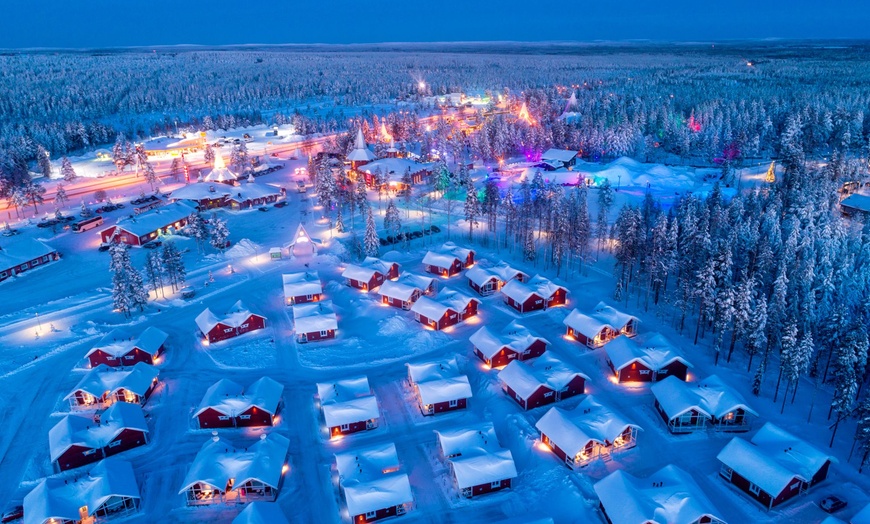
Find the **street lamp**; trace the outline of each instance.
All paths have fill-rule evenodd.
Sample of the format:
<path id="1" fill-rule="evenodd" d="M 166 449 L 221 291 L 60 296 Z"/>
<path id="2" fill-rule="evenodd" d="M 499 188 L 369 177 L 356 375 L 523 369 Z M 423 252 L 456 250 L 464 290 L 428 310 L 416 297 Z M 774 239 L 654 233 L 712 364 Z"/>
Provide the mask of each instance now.
<path id="1" fill-rule="evenodd" d="M 39 315 L 38 312 L 35 312 L 35 315 L 38 326 L 38 331 L 42 332 L 41 331 L 41 323 L 39 319 Z"/>

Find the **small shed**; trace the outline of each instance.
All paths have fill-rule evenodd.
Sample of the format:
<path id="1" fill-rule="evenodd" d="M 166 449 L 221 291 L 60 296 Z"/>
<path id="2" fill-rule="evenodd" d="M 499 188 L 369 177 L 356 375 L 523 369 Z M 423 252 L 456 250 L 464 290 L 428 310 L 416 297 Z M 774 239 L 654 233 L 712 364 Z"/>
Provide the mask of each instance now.
<path id="1" fill-rule="evenodd" d="M 283 258 L 282 249 L 278 247 L 274 247 L 269 250 L 270 258 L 272 260 L 279 260 Z"/>

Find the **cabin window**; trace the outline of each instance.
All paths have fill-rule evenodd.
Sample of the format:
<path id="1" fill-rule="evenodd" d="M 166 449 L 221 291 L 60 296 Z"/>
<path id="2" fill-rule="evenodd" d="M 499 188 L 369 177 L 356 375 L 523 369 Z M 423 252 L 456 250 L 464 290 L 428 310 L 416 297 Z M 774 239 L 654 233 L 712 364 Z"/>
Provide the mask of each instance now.
<path id="1" fill-rule="evenodd" d="M 90 449 L 85 451 L 82 453 L 85 457 L 86 456 L 92 455 L 96 453 L 96 450 L 94 449 Z"/>
<path id="2" fill-rule="evenodd" d="M 108 356 L 107 355 L 106 360 L 111 361 L 117 360 L 116 359 L 116 357 L 112 356 Z"/>
<path id="3" fill-rule="evenodd" d="M 124 357 L 125 359 L 130 360 L 134 359 L 134 356 L 130 355 L 128 355 Z"/>
<path id="4" fill-rule="evenodd" d="M 491 489 L 496 489 L 501 487 L 501 480 L 499 480 L 491 482 L 491 486 L 490 484 Z"/>
<path id="5" fill-rule="evenodd" d="M 377 511 L 370 511 L 365 514 L 365 517 L 367 520 L 376 518 L 377 514 Z"/>
<path id="6" fill-rule="evenodd" d="M 554 392 L 552 391 L 548 391 L 550 392 L 546 392 L 544 395 L 545 398 L 549 398 L 549 397 L 553 396 Z"/>
<path id="7" fill-rule="evenodd" d="M 455 400 L 451 400 L 448 402 L 448 406 L 452 408 L 458 406 L 458 400 L 454 399 Z"/>
<path id="8" fill-rule="evenodd" d="M 0 272 L 0 278 L 6 278 L 8 276 L 6 271 L 2 271 L 4 272 Z"/>
<path id="9" fill-rule="evenodd" d="M 648 375 L 650 374 L 650 370 L 640 370 L 640 375 Z"/>
<path id="10" fill-rule="evenodd" d="M 241 415 L 239 418 L 242 420 L 250 420 L 251 416 L 252 415 Z"/>
<path id="11" fill-rule="evenodd" d="M 116 440 L 110 443 L 109 443 L 108 447 L 111 448 L 116 447 L 121 445 L 122 441 L 119 439 L 120 440 Z"/>
<path id="12" fill-rule="evenodd" d="M 720 471 L 721 476 L 722 476 L 728 480 L 732 480 L 732 476 L 733 470 L 729 467 L 723 465 Z"/>
<path id="13" fill-rule="evenodd" d="M 306 300 L 310 300 L 308 301 L 312 300 L 312 294 L 311 296 L 310 294 L 306 296 Z"/>
<path id="14" fill-rule="evenodd" d="M 350 424 L 343 424 L 339 427 L 342 432 L 347 431 L 350 429 Z"/>
<path id="15" fill-rule="evenodd" d="M 224 333 L 230 333 L 234 330 L 231 328 L 226 328 L 222 331 L 224 331 Z"/>
<path id="16" fill-rule="evenodd" d="M 22 271 L 24 271 L 28 269 L 28 265 L 26 264 L 22 264 L 19 269 Z"/>
<path id="17" fill-rule="evenodd" d="M 755 495 L 759 495 L 761 490 L 759 486 L 753 483 L 749 483 L 749 492 Z"/>
<path id="18" fill-rule="evenodd" d="M 42 260 L 43 262 L 47 262 L 49 261 L 49 257 L 50 256 L 47 255 L 43 256 Z"/>
<path id="19" fill-rule="evenodd" d="M 40 263 L 40 259 L 34 259 L 32 262 L 32 266 L 35 266 L 39 264 Z"/>
<path id="20" fill-rule="evenodd" d="M 221 415 L 222 416 L 218 416 L 218 420 L 223 421 L 229 420 L 229 416 L 225 416 Z"/>
<path id="21" fill-rule="evenodd" d="M 244 329 L 248 328 L 249 324 L 247 323 L 240 325 L 240 329 Z"/>
<path id="22" fill-rule="evenodd" d="M 321 337 L 326 337 L 328 335 L 328 331 L 323 330 L 319 332 Z"/>

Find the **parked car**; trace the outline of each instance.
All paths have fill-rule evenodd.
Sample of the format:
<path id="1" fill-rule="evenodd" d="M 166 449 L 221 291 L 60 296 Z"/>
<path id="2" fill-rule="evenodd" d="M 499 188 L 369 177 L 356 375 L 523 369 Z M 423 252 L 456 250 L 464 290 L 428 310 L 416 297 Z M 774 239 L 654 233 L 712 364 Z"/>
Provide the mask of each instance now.
<path id="1" fill-rule="evenodd" d="M 17 229 L 11 228 L 3 228 L 0 232 L 3 236 L 13 236 L 20 233 Z"/>
<path id="2" fill-rule="evenodd" d="M 276 203 L 275 202 L 274 207 L 278 208 L 282 208 L 288 205 L 286 201 L 280 201 Z"/>
<path id="3" fill-rule="evenodd" d="M 180 291 L 182 298 L 187 299 L 189 299 L 194 297 L 196 293 L 194 288 L 190 286 L 185 286 L 187 287 L 183 287 Z"/>
<path id="4" fill-rule="evenodd" d="M 268 211 L 268 207 L 262 206 L 257 209 L 260 211 L 266 212 Z"/>
<path id="5" fill-rule="evenodd" d="M 820 501 L 819 505 L 822 510 L 828 513 L 833 513 L 842 509 L 847 506 L 847 502 L 835 495 L 830 496 L 826 497 Z"/>
<path id="6" fill-rule="evenodd" d="M 156 240 L 155 241 L 151 241 L 144 244 L 143 245 L 142 247 L 148 249 L 154 249 L 162 245 L 162 241 Z"/>
<path id="7" fill-rule="evenodd" d="M 431 225 L 430 227 L 432 232 L 436 233 L 440 233 L 441 231 L 439 227 L 435 225 Z"/>
<path id="8" fill-rule="evenodd" d="M 0 522 L 4 523 L 8 523 L 23 518 L 24 514 L 23 505 L 16 505 L 11 507 L 3 514 L 2 518 L 0 518 Z"/>
<path id="9" fill-rule="evenodd" d="M 42 228 L 46 228 L 54 226 L 58 224 L 59 222 L 55 219 L 50 219 L 46 220 L 43 220 L 37 223 L 37 227 Z"/>
<path id="10" fill-rule="evenodd" d="M 111 248 L 111 244 L 105 243 L 104 243 L 99 246 L 98 251 L 103 252 L 107 251 Z"/>

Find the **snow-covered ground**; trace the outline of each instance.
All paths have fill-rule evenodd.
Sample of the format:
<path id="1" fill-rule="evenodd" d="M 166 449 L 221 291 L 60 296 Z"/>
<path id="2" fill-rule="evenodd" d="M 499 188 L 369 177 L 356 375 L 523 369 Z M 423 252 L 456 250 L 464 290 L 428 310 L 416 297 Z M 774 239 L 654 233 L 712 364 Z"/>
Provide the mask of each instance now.
<path id="1" fill-rule="evenodd" d="M 189 283 L 198 293 L 189 301 L 168 293 L 128 320 L 111 311 L 108 253 L 97 252 L 98 238 L 94 231 L 79 234 L 22 227 L 22 234 L 45 240 L 64 254 L 60 261 L 0 284 L 0 379 L 5 394 L 0 397 L 4 428 L 0 435 L 0 484 L 8 501 L 20 500 L 42 477 L 52 474 L 48 453 L 48 431 L 67 409 L 62 399 L 82 377 L 83 355 L 100 337 L 116 327 L 127 324 L 134 332 L 154 325 L 170 334 L 166 358 L 159 364 L 161 385 L 145 407 L 152 433 L 149 445 L 122 454 L 132 462 L 142 491 L 143 512 L 129 522 L 144 522 L 156 518 L 177 522 L 231 522 L 241 507 L 186 508 L 178 491 L 191 462 L 210 432 L 196 429 L 191 417 L 207 388 L 223 376 L 245 384 L 267 375 L 284 384 L 285 409 L 275 429 L 222 430 L 231 440 L 254 440 L 263 430 L 290 437 L 290 467 L 277 503 L 292 520 L 302 522 L 348 522 L 333 465 L 333 453 L 394 441 L 403 470 L 410 478 L 416 506 L 401 522 L 497 522 L 516 515 L 550 516 L 557 522 L 603 522 L 591 484 L 618 468 L 643 477 L 671 462 L 690 473 L 716 505 L 725 520 L 732 523 L 820 522 L 824 515 L 815 502 L 833 490 L 849 498 L 849 515 L 870 500 L 870 482 L 846 462 L 852 435 L 841 429 L 832 453 L 840 459 L 827 482 L 776 510 L 767 513 L 719 479 L 716 455 L 732 436 L 705 432 L 684 436 L 670 435 L 654 409 L 650 388 L 613 385 L 602 350 L 590 351 L 563 337 L 562 321 L 573 306 L 585 311 L 613 295 L 612 259 L 606 254 L 579 276 L 574 274 L 562 282 L 569 290 L 568 305 L 522 316 L 524 325 L 553 342 L 550 351 L 591 377 L 586 390 L 642 426 L 636 448 L 573 473 L 539 445 L 534 424 L 549 407 L 524 412 L 500 390 L 496 371 L 487 369 L 473 354 L 468 337 L 484 324 L 497 331 L 520 315 L 505 305 L 499 294 L 482 299 L 479 317 L 441 332 L 422 329 L 411 313 L 380 305 L 376 295 L 344 286 L 339 274 L 348 260 L 343 246 L 320 217 L 314 196 L 293 191 L 294 169 L 306 165 L 303 159 L 285 162 L 284 169 L 257 179 L 257 183 L 278 183 L 288 188 L 286 207 L 234 212 L 220 209 L 216 215 L 226 219 L 235 248 L 221 256 L 208 248 L 206 257 L 199 254 L 193 241 L 179 236 L 168 240 L 185 249 Z M 769 420 L 827 450 L 829 435 L 824 418 L 831 392 L 819 390 L 814 399 L 817 408 L 808 427 L 804 411 L 771 402 L 772 383 L 766 383 L 762 397 L 752 397 L 745 361 L 737 354 L 731 363 L 714 366 L 708 340 L 696 346 L 675 331 L 669 320 L 632 302 L 620 306 L 641 318 L 641 332 L 660 331 L 684 351 L 694 365 L 692 377 L 716 374 L 734 386 L 760 415 L 756 428 Z M 460 427 L 491 420 L 502 445 L 512 451 L 519 475 L 510 490 L 466 501 L 457 495 L 446 463 L 439 456 L 434 430 Z M 375 430 L 330 441 L 315 398 L 316 383 L 351 377 L 366 374 L 380 403 L 382 424 Z M 340 321 L 336 340 L 298 345 L 292 334 L 292 315 L 282 299 L 281 274 L 307 268 L 318 270 Z M 423 418 L 407 385 L 405 363 L 455 356 L 469 378 L 474 395 L 465 411 Z M 699 172 L 617 161 L 609 166 L 583 165 L 577 169 L 609 177 L 621 168 L 619 199 L 640 199 L 648 181 L 658 194 L 702 190 L 710 184 Z M 267 329 L 204 347 L 195 330 L 194 318 L 206 307 L 223 312 L 239 299 L 268 319 Z M 287 245 L 300 222 L 324 244 L 315 258 L 270 260 L 269 248 Z M 441 233 L 412 242 L 410 251 L 381 253 L 405 270 L 421 273 L 424 251 L 447 240 L 446 229 Z M 510 253 L 476 245 L 477 259 L 494 263 L 503 260 L 530 275 L 556 276 Z M 436 280 L 438 289 L 451 288 L 471 293 L 464 275 Z M 795 405 L 809 404 L 813 389 L 807 384 L 799 389 Z M 461 245 L 467 231 L 457 220 L 450 238 Z M 133 264 L 141 268 L 147 249 L 132 250 Z M 762 176 L 765 166 L 747 172 L 742 181 Z M 565 400 L 560 406 L 573 409 L 583 396 Z M 439 212 L 433 222 L 443 226 L 446 217 Z M 125 211 L 110 212 L 108 223 Z M 356 217 L 356 227 L 361 233 L 363 219 Z M 370 194 L 375 210 L 378 196 Z"/>

